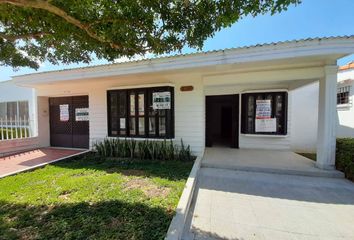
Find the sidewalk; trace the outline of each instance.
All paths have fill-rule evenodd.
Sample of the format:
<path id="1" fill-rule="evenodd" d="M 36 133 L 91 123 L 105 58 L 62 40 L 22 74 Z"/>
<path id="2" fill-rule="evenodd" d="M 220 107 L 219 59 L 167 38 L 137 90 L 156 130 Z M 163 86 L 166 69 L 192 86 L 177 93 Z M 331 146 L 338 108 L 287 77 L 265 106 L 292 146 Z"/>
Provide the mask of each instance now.
<path id="1" fill-rule="evenodd" d="M 85 150 L 68 149 L 50 148 L 42 148 L 20 153 L 5 157 L 0 157 L 0 178 L 14 174 L 44 165 L 70 157 L 81 154 L 85 152 Z"/>

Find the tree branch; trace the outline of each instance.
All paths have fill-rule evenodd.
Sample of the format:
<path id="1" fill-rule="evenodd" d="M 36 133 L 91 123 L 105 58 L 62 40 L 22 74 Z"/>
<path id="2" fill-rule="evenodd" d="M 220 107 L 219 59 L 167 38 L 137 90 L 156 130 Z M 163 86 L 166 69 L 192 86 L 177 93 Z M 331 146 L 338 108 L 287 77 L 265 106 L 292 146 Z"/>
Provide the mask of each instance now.
<path id="1" fill-rule="evenodd" d="M 3 32 L 0 32 L 0 37 L 6 40 L 11 41 L 15 41 L 20 39 L 24 39 L 37 38 L 47 35 L 50 35 L 50 33 L 44 32 L 32 33 L 16 35 L 8 35 Z"/>
<path id="2" fill-rule="evenodd" d="M 66 21 L 67 22 L 75 26 L 84 31 L 92 38 L 100 42 L 104 43 L 108 43 L 112 48 L 117 49 L 121 48 L 121 46 L 116 43 L 114 43 L 99 36 L 97 34 L 93 29 L 91 29 L 89 25 L 83 23 L 77 19 L 71 16 L 63 10 L 51 4 L 50 5 L 50 1 L 38 0 L 0 0 L 0 4 L 5 4 L 5 3 L 17 6 L 23 7 L 27 7 L 45 10 L 60 17 Z"/>

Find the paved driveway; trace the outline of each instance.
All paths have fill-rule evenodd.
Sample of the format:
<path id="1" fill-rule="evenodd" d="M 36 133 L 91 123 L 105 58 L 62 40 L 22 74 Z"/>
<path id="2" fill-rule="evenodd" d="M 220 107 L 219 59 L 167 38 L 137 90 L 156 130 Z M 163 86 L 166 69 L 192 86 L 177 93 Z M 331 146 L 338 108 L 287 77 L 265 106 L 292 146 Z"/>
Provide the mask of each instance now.
<path id="1" fill-rule="evenodd" d="M 67 158 L 85 152 L 82 150 L 70 149 L 48 148 L 41 148 L 5 157 L 0 157 L 0 178 L 20 172 L 24 171 L 53 162 Z"/>
<path id="2" fill-rule="evenodd" d="M 189 223 L 186 227 L 185 239 L 240 239 L 244 240 L 259 239 L 283 240 L 306 239 L 354 239 L 354 184 L 344 179 L 297 176 L 224 170 L 220 169 L 202 168 L 199 177 L 199 183 L 196 190 L 196 195 L 193 201 L 190 216 Z"/>

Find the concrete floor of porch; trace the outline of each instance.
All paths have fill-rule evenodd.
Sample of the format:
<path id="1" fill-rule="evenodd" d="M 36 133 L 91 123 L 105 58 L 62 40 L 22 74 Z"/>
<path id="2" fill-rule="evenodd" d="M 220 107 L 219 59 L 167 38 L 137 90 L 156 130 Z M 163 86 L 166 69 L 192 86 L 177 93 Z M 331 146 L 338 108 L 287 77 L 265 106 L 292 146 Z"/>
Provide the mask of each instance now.
<path id="1" fill-rule="evenodd" d="M 209 168 L 214 168 L 234 170 L 249 171 L 284 174 L 308 176 L 327 177 L 335 177 L 340 178 L 344 177 L 344 173 L 334 170 L 323 170 L 316 167 L 314 161 L 290 151 L 278 150 L 239 149 L 217 147 L 210 148 L 206 148 L 202 163 L 202 167 Z"/>

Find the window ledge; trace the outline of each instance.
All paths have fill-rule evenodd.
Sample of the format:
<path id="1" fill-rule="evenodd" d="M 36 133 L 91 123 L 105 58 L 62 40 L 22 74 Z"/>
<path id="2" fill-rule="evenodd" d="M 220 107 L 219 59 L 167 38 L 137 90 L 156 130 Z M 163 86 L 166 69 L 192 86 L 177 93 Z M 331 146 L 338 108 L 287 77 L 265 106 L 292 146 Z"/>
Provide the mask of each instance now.
<path id="1" fill-rule="evenodd" d="M 342 110 L 349 110 L 350 109 L 352 105 L 348 103 L 346 104 L 339 104 L 337 105 L 337 109 Z"/>
<path id="2" fill-rule="evenodd" d="M 167 141 L 172 141 L 170 140 L 174 141 L 177 139 L 173 138 L 156 138 L 150 137 L 152 138 L 136 137 L 119 137 L 109 136 L 106 138 L 113 139 L 118 139 L 122 140 L 126 139 L 128 140 L 132 139 L 138 141 L 142 141 L 146 140 L 151 141 L 162 141 L 166 140 Z"/>
<path id="3" fill-rule="evenodd" d="M 259 137 L 274 138 L 285 138 L 289 136 L 290 135 L 274 135 L 268 134 L 270 135 L 266 134 L 240 134 L 241 136 L 250 137 Z"/>

